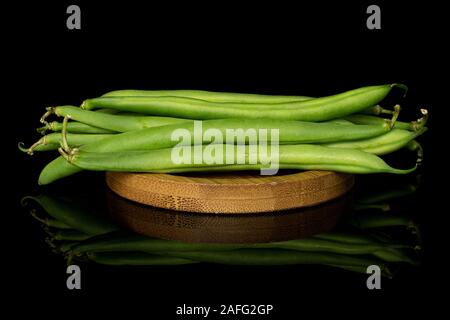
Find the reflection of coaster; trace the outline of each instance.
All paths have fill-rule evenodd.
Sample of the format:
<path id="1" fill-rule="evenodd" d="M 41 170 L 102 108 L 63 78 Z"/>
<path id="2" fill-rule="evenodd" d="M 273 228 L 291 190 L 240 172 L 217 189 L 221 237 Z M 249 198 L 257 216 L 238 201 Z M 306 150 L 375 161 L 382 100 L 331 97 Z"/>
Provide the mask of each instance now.
<path id="1" fill-rule="evenodd" d="M 351 203 L 351 196 L 345 196 L 314 207 L 295 209 L 274 213 L 267 213 L 239 215 L 230 214 L 224 215 L 190 213 L 157 208 L 133 202 L 123 198 L 110 191 L 107 194 L 108 210 L 114 220 L 120 225 L 135 232 L 146 235 L 151 237 L 188 242 L 219 243 L 251 243 L 281 241 L 303 238 L 332 230 L 341 217 L 348 211 Z"/>
<path id="2" fill-rule="evenodd" d="M 246 173 L 237 173 L 181 175 L 140 173 L 127 173 L 107 172 L 106 179 L 108 186 L 119 195 L 131 200 L 156 207 L 181 211 L 205 213 L 252 213 L 276 211 L 315 205 L 340 196 L 350 190 L 354 182 L 353 175 L 324 171 L 306 171 L 272 176 L 264 176 Z"/>

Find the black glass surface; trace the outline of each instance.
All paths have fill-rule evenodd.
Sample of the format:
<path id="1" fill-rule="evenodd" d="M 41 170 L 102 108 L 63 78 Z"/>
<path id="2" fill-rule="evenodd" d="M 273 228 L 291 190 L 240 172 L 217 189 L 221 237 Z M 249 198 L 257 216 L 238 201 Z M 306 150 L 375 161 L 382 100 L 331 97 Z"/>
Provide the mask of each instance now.
<path id="1" fill-rule="evenodd" d="M 445 245 L 445 206 L 438 204 L 446 197 L 438 182 L 445 181 L 444 140 L 446 106 L 441 99 L 445 94 L 445 61 L 443 9 L 431 4 L 382 4 L 383 25 L 380 31 L 368 31 L 365 25 L 367 4 L 345 4 L 289 5 L 221 3 L 216 5 L 190 4 L 82 3 L 82 30 L 69 32 L 65 25 L 67 2 L 55 4 L 36 3 L 11 7 L 5 11 L 7 48 L 4 63 L 7 73 L 3 109 L 8 162 L 3 171 L 3 233 L 5 237 L 4 276 L 8 299 L 20 302 L 49 317 L 82 313 L 89 307 L 96 312 L 165 319 L 176 318 L 175 309 L 179 305 L 275 304 L 274 317 L 301 317 L 310 312 L 317 316 L 341 313 L 351 317 L 398 315 L 405 316 L 440 304 L 437 288 L 444 285 L 445 273 L 442 268 L 441 246 Z M 373 215 L 396 215 L 413 220 L 417 230 L 407 226 L 377 227 L 376 233 L 394 238 L 401 242 L 416 243 L 420 232 L 421 250 L 412 252 L 421 264 L 399 264 L 392 279 L 382 278 L 382 290 L 368 290 L 366 286 L 367 275 L 322 265 L 242 266 L 208 263 L 200 263 L 177 266 L 107 266 L 87 261 L 79 261 L 83 274 L 81 290 L 67 290 L 66 259 L 60 254 L 54 253 L 45 240 L 47 234 L 20 201 L 25 195 L 56 194 L 81 197 L 92 208 L 101 210 L 107 206 L 107 191 L 102 173 L 82 173 L 44 187 L 36 185 L 41 168 L 56 155 L 38 154 L 30 157 L 17 150 L 18 141 L 31 142 L 38 138 L 39 118 L 47 106 L 65 104 L 79 105 L 83 99 L 100 95 L 111 90 L 127 88 L 146 89 L 199 89 L 223 91 L 322 96 L 361 86 L 393 82 L 406 83 L 410 89 L 406 98 L 392 97 L 403 106 L 402 120 L 417 119 L 419 106 L 430 110 L 429 131 L 420 139 L 425 151 L 424 163 L 415 174 L 407 176 L 378 175 L 358 177 L 351 199 L 353 209 L 361 197 L 411 185 L 417 186 L 416 192 L 388 201 L 391 211 L 382 212 L 387 206 L 364 208 L 342 216 L 334 231 L 347 231 L 359 225 L 358 215 L 374 222 Z M 392 164 L 405 168 L 414 163 L 414 155 L 403 151 L 385 158 Z M 19 313 L 26 312 L 23 307 L 14 309 Z"/>

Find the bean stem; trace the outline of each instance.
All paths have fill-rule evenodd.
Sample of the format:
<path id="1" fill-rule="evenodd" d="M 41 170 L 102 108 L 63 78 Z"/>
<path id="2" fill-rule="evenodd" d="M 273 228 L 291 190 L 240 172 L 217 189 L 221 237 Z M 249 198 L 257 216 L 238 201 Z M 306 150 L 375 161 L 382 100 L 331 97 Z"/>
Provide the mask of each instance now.
<path id="1" fill-rule="evenodd" d="M 28 148 L 24 146 L 23 142 L 19 142 L 18 147 L 22 152 L 25 152 L 30 155 L 33 155 L 34 151 L 46 151 L 57 150 L 60 145 L 62 138 L 61 133 L 52 133 L 46 135 L 42 137 Z M 68 145 L 79 147 L 83 145 L 98 141 L 104 138 L 112 136 L 109 134 L 78 134 L 72 133 L 68 134 L 66 133 Z"/>
<path id="2" fill-rule="evenodd" d="M 51 219 L 47 217 L 46 218 L 38 216 L 35 209 L 31 209 L 30 212 L 31 216 L 35 219 L 40 222 L 44 225 L 49 227 L 61 229 L 71 229 L 72 227 L 63 222 L 56 219 Z"/>
<path id="3" fill-rule="evenodd" d="M 67 131 L 71 133 L 88 134 L 108 134 L 117 133 L 117 131 L 114 131 L 96 127 L 85 124 L 80 122 L 73 121 L 68 123 L 67 127 Z M 62 123 L 55 121 L 48 123 L 42 127 L 37 129 L 38 132 L 43 135 L 48 131 L 58 132 L 62 130 Z"/>

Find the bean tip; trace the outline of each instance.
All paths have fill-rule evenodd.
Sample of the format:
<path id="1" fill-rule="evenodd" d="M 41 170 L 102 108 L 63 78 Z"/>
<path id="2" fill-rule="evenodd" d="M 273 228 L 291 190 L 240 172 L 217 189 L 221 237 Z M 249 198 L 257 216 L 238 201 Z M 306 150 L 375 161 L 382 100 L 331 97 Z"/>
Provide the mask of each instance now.
<path id="1" fill-rule="evenodd" d="M 408 86 L 405 85 L 400 83 L 394 83 L 390 85 L 392 89 L 393 88 L 396 87 L 402 89 L 404 92 L 403 97 L 406 97 L 408 90 Z"/>

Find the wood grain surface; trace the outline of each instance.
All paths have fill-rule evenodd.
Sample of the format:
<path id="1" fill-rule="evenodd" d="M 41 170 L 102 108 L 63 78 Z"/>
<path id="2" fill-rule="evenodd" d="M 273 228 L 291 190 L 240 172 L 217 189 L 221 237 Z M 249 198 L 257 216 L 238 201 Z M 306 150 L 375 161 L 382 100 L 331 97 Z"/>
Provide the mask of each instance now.
<path id="1" fill-rule="evenodd" d="M 217 243 L 250 243 L 284 241 L 308 237 L 315 234 L 327 232 L 333 229 L 342 216 L 348 212 L 351 204 L 351 193 L 317 206 L 290 210 L 273 213 L 247 214 L 231 214 L 223 215 L 199 213 L 189 213 L 152 207 L 134 202 L 121 197 L 110 190 L 107 195 L 108 210 L 113 219 L 123 227 L 151 237 L 188 242 Z"/>
<path id="2" fill-rule="evenodd" d="M 324 171 L 306 171 L 304 172 L 286 172 L 271 176 L 263 176 L 253 173 L 232 173 L 183 175 L 139 173 L 130 173 L 108 172 L 106 176 L 106 182 L 110 189 L 125 198 L 144 204 L 167 209 L 189 212 L 225 214 L 271 212 L 316 205 L 343 195 L 352 188 L 354 181 L 353 175 Z"/>

